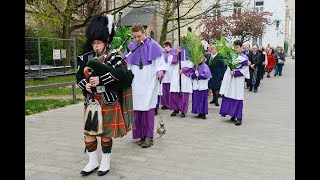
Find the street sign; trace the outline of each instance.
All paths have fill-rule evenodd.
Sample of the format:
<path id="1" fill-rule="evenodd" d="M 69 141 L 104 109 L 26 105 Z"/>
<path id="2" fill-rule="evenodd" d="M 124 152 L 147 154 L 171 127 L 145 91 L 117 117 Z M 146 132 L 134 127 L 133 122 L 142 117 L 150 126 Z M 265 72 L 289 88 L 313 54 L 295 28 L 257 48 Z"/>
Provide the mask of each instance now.
<path id="1" fill-rule="evenodd" d="M 66 58 L 66 49 L 61 49 L 61 58 Z"/>
<path id="2" fill-rule="evenodd" d="M 53 49 L 53 60 L 60 60 L 61 59 L 60 56 L 60 49 Z"/>

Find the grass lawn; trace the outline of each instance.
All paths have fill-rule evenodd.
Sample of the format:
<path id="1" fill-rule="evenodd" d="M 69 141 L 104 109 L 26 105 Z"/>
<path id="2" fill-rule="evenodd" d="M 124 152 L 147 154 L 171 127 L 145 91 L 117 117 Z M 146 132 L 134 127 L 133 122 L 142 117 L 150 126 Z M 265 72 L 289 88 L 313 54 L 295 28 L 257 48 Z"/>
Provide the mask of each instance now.
<path id="1" fill-rule="evenodd" d="M 66 105 L 76 104 L 84 100 L 80 99 L 75 99 L 77 100 L 71 99 L 64 100 L 54 99 L 36 99 L 34 100 L 26 100 L 25 103 L 25 116 L 45 111 L 52 109 L 56 109 L 58 108 L 68 106 Z"/>
<path id="2" fill-rule="evenodd" d="M 25 92 L 25 96 L 35 97 L 38 96 L 66 96 L 70 95 L 71 98 L 72 96 L 72 86 L 68 86 L 64 87 L 54 88 L 38 90 L 29 91 Z M 69 82 L 76 82 L 76 78 L 75 75 L 65 75 L 67 76 L 62 76 L 48 77 L 48 80 L 44 81 L 45 80 L 37 80 L 29 79 L 25 81 L 25 86 L 36 86 L 50 84 L 62 83 Z M 77 96 L 82 94 L 82 93 L 81 89 L 77 86 L 76 87 Z"/>
<path id="3" fill-rule="evenodd" d="M 76 82 L 76 76 L 74 75 L 66 75 L 64 76 L 60 76 L 48 77 L 48 80 L 35 80 L 31 79 L 25 80 L 25 86 L 36 86 L 50 84 L 62 83 L 69 82 Z"/>
<path id="4" fill-rule="evenodd" d="M 40 96 L 68 96 L 72 97 L 72 87 L 70 86 L 66 86 L 68 87 L 63 87 L 55 88 L 45 89 L 29 91 L 25 92 L 25 96 L 33 97 Z M 78 96 L 82 96 L 82 91 L 77 85 L 76 87 L 76 95 Z"/>
<path id="5" fill-rule="evenodd" d="M 49 110 L 67 106 L 68 105 L 75 104 L 83 101 L 82 97 L 82 92 L 80 88 L 76 85 L 76 93 L 77 99 L 75 100 L 72 99 L 72 86 L 63 87 L 47 89 L 28 91 L 24 93 L 26 98 L 25 103 L 25 115 L 29 115 Z M 41 85 L 61 83 L 70 82 L 76 82 L 76 75 L 65 75 L 67 76 L 62 76 L 48 77 L 48 80 L 37 80 L 29 79 L 25 81 L 25 86 L 37 86 Z M 65 99 L 67 95 L 71 99 Z M 40 99 L 32 99 L 37 97 Z"/>

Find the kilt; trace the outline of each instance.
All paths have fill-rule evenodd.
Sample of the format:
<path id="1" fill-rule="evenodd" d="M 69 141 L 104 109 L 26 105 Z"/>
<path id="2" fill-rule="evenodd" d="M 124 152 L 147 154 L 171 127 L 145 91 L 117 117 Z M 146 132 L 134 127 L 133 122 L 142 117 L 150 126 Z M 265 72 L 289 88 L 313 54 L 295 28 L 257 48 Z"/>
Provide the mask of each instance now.
<path id="1" fill-rule="evenodd" d="M 130 86 L 129 88 L 123 89 L 122 96 L 123 103 L 121 104 L 123 117 L 124 117 L 125 121 L 126 128 L 127 132 L 134 128 L 134 117 L 133 104 L 132 91 L 132 87 Z"/>
<path id="2" fill-rule="evenodd" d="M 103 133 L 98 136 L 113 138 L 122 137 L 127 134 L 128 131 L 130 131 L 133 120 L 133 114 L 132 107 L 128 106 L 124 106 L 125 108 L 125 112 L 124 114 L 121 108 L 122 106 L 120 102 L 118 101 L 112 105 L 108 104 L 108 105 L 103 103 L 101 94 L 96 94 L 95 97 L 100 103 L 102 111 L 103 125 Z M 129 93 L 123 93 L 124 96 L 125 94 L 125 100 L 130 102 L 130 94 L 130 90 L 125 91 Z M 85 135 L 89 135 L 85 132 L 84 133 Z M 85 105 L 84 110 L 86 110 L 86 106 Z M 132 101 L 132 96 L 131 98 L 131 103 Z"/>

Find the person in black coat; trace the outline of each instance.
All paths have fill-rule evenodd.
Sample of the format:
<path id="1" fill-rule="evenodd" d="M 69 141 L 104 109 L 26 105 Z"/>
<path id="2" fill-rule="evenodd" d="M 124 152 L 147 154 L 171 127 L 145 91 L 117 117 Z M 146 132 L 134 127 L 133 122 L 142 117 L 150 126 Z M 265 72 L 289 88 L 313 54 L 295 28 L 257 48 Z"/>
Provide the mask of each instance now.
<path id="1" fill-rule="evenodd" d="M 217 106 L 219 106 L 218 100 L 219 96 L 219 92 L 224 74 L 226 70 L 226 66 L 223 61 L 223 57 L 221 55 L 220 56 L 214 44 L 212 47 L 212 54 L 207 54 L 207 59 L 205 63 L 209 66 L 212 76 L 208 83 L 208 87 L 213 93 L 213 99 L 210 103 L 210 104 L 214 104 Z"/>
<path id="2" fill-rule="evenodd" d="M 258 87 L 262 78 L 263 80 L 264 73 L 265 59 L 266 61 L 265 54 L 262 52 L 264 52 L 264 48 L 262 47 L 260 47 L 258 51 L 261 55 L 260 56 L 260 60 L 261 64 L 259 65 L 258 72 L 260 80 L 258 85 Z"/>
<path id="3" fill-rule="evenodd" d="M 262 64 L 261 53 L 258 52 L 258 45 L 256 44 L 254 44 L 252 48 L 252 56 L 251 61 L 249 57 L 249 62 L 250 60 L 251 64 L 249 69 L 250 73 L 249 87 L 249 91 L 255 90 L 254 91 L 256 94 L 258 90 L 258 86 L 260 82 L 259 71 L 258 73 L 260 65 Z"/>

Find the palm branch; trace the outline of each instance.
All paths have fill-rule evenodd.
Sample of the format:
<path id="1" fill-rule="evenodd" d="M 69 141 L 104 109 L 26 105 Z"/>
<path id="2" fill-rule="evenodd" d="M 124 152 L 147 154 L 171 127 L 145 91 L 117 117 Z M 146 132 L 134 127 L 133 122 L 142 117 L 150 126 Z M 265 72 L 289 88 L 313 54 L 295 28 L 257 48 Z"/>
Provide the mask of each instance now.
<path id="1" fill-rule="evenodd" d="M 182 46 L 185 50 L 189 58 L 197 68 L 199 64 L 200 64 L 202 59 L 204 58 L 204 54 L 200 38 L 195 35 L 195 33 L 191 32 L 187 32 L 187 34 L 186 36 L 181 38 L 182 42 Z"/>
<path id="2" fill-rule="evenodd" d="M 132 32 L 130 28 L 123 26 L 121 26 L 117 28 L 116 33 L 110 46 L 110 48 L 111 50 L 119 48 L 120 46 L 125 40 L 128 36 L 128 34 L 132 34 Z M 119 51 L 123 52 L 125 51 L 127 47 L 130 42 L 131 41 L 127 41 L 123 46 L 121 50 Z"/>
<path id="3" fill-rule="evenodd" d="M 198 70 L 198 67 L 202 60 L 205 58 L 202 46 L 201 39 L 197 36 L 196 36 L 194 32 L 190 32 L 188 31 L 186 36 L 181 38 L 182 42 L 182 46 L 185 50 L 191 62 L 196 66 L 196 70 Z M 198 82 L 198 78 L 197 76 L 197 80 Z"/>
<path id="4" fill-rule="evenodd" d="M 230 70 L 234 70 L 241 62 L 241 61 L 237 59 L 239 55 L 232 49 L 227 45 L 227 42 L 226 42 L 224 37 L 221 37 L 221 40 L 217 40 L 215 41 L 216 45 L 216 47 L 219 53 L 223 58 L 223 60 L 224 64 L 230 68 Z"/>

